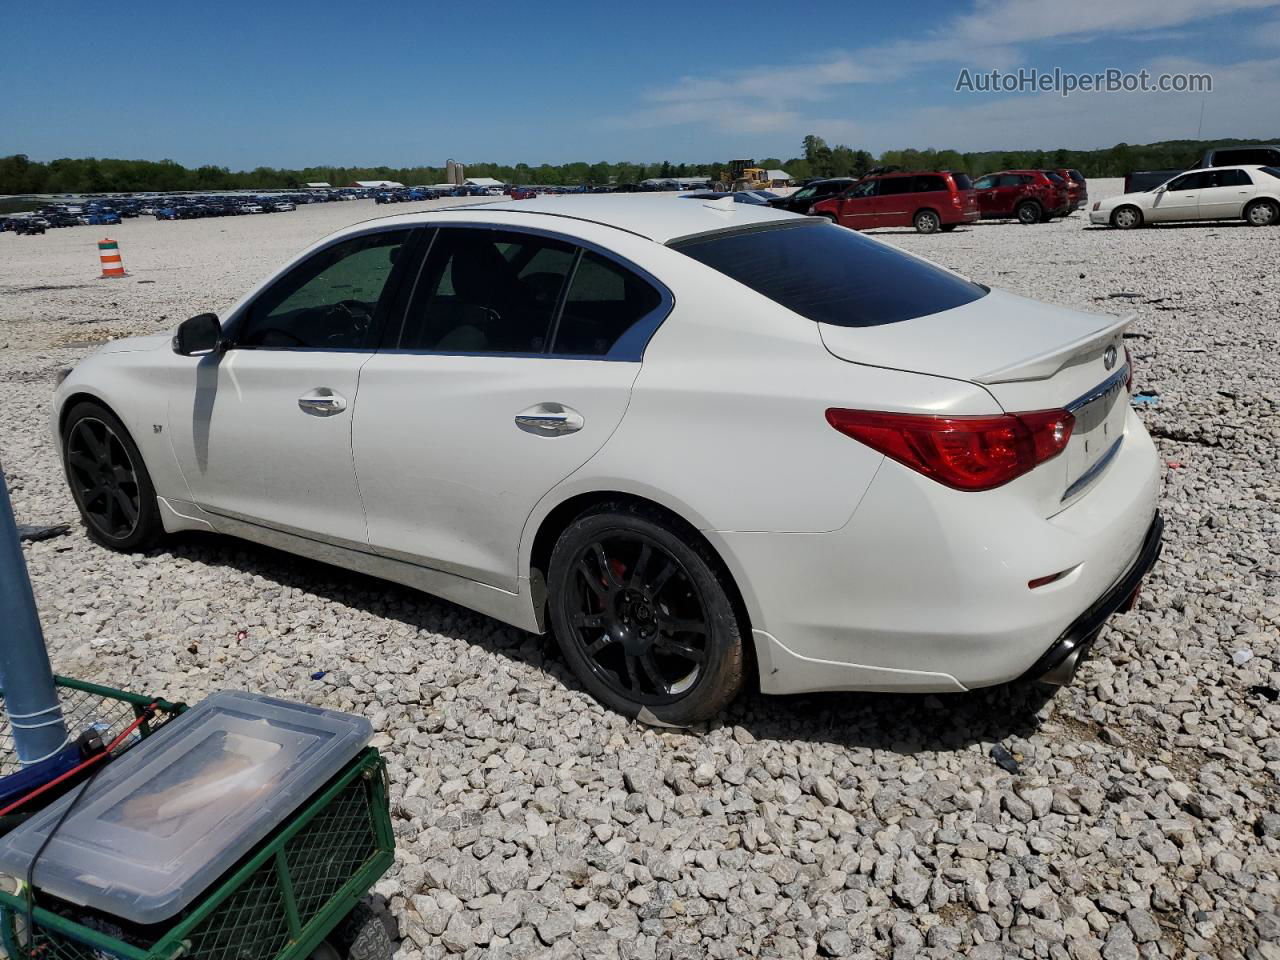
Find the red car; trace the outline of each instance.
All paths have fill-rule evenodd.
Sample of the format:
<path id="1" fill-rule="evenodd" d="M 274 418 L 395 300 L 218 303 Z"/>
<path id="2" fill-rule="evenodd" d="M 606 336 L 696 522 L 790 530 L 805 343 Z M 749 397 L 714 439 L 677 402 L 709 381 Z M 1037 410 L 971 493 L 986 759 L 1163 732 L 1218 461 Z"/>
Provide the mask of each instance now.
<path id="1" fill-rule="evenodd" d="M 982 219 L 1015 219 L 1026 225 L 1044 222 L 1055 216 L 1064 216 L 1071 211 L 1069 189 L 1065 181 L 1055 173 L 1051 176 L 1040 170 L 1012 170 L 985 175 L 974 182 L 973 186 Z"/>
<path id="2" fill-rule="evenodd" d="M 530 188 L 520 187 L 512 187 L 508 194 L 512 200 L 531 199 L 537 196 L 536 191 Z"/>
<path id="3" fill-rule="evenodd" d="M 980 217 L 969 177 L 964 173 L 942 171 L 868 175 L 840 194 L 814 204 L 810 211 L 812 215 L 823 216 L 835 223 L 857 230 L 865 230 L 879 227 L 912 226 L 921 234 L 952 230 L 959 224 L 976 222 Z"/>
<path id="4" fill-rule="evenodd" d="M 1073 210 L 1084 209 L 1088 203 L 1087 180 L 1080 171 L 1073 169 L 1059 169 L 1054 171 L 1065 180 L 1068 186 L 1070 199 Z"/>

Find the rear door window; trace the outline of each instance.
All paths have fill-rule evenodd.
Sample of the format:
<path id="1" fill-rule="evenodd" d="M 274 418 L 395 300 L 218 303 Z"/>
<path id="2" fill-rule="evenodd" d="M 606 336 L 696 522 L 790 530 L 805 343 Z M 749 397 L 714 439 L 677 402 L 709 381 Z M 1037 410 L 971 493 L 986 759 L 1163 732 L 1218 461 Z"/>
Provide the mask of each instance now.
<path id="1" fill-rule="evenodd" d="M 879 196 L 886 196 L 900 195 L 912 192 L 914 177 L 887 177 L 880 181 Z"/>
<path id="2" fill-rule="evenodd" d="M 1247 171 L 1240 169 L 1214 171 L 1212 186 L 1222 187 L 1250 186 L 1252 182 Z"/>
<path id="3" fill-rule="evenodd" d="M 673 248 L 759 293 L 786 308 L 813 321 L 848 327 L 866 327 L 900 322 L 962 306 L 986 295 L 986 289 L 947 271 L 847 229 L 828 224 L 804 223 L 794 226 L 694 237 L 671 244 Z"/>
<path id="4" fill-rule="evenodd" d="M 464 228 L 443 228 L 438 231 L 420 275 L 414 300 L 406 315 L 400 343 L 400 349 L 464 353 L 544 353 L 560 295 L 574 261 L 577 248 L 557 240 L 513 232 Z"/>
<path id="5" fill-rule="evenodd" d="M 947 185 L 943 178 L 937 175 L 919 175 L 915 177 L 913 190 L 916 192 L 930 192 L 943 191 L 947 190 Z"/>
<path id="6" fill-rule="evenodd" d="M 604 357 L 634 324 L 659 308 L 663 300 L 657 290 L 630 271 L 591 250 L 584 250 L 573 275 L 550 349 L 558 355 Z"/>

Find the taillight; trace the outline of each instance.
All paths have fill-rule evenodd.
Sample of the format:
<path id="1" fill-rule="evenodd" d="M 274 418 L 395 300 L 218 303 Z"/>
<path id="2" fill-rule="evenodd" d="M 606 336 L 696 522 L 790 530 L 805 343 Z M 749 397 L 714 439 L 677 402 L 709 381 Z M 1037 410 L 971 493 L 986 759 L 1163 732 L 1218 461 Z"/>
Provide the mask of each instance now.
<path id="1" fill-rule="evenodd" d="M 1131 353 L 1126 343 L 1124 347 L 1127 371 L 1126 382 L 1126 391 L 1132 393 L 1134 366 Z"/>
<path id="2" fill-rule="evenodd" d="M 831 408 L 826 411 L 826 418 L 833 428 L 938 482 L 958 490 L 979 491 L 997 488 L 1058 455 L 1066 447 L 1074 426 L 1074 416 L 1065 410 L 1048 410 L 996 416 L 954 417 Z"/>

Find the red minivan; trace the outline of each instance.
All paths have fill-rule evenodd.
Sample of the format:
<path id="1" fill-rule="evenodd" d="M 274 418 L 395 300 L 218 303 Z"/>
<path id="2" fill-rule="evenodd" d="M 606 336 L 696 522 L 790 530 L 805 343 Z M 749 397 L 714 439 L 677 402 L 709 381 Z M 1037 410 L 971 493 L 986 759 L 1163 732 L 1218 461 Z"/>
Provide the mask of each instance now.
<path id="1" fill-rule="evenodd" d="M 959 224 L 977 222 L 980 214 L 969 177 L 964 173 L 943 171 L 939 172 L 888 173 L 866 176 L 839 195 L 817 203 L 809 211 L 811 215 L 823 216 L 840 225 L 860 231 L 880 227 L 913 226 L 920 234 L 952 230 Z"/>

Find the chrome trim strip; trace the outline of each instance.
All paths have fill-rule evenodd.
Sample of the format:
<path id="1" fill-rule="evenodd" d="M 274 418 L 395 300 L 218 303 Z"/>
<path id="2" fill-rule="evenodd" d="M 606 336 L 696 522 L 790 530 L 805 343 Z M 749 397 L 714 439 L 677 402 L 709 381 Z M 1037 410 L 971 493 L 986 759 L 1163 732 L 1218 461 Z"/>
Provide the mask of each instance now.
<path id="1" fill-rule="evenodd" d="M 1063 495 L 1060 502 L 1065 502 L 1092 482 L 1108 465 L 1118 452 L 1123 442 L 1124 436 L 1118 437 L 1101 458 L 1075 480 L 1067 489 Z"/>
<path id="2" fill-rule="evenodd" d="M 1065 406 L 1068 412 L 1074 413 L 1081 408 L 1109 394 L 1118 384 L 1122 384 L 1128 379 L 1129 369 L 1127 363 L 1100 384 Z"/>

